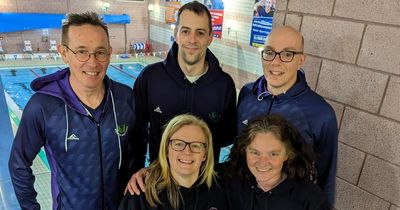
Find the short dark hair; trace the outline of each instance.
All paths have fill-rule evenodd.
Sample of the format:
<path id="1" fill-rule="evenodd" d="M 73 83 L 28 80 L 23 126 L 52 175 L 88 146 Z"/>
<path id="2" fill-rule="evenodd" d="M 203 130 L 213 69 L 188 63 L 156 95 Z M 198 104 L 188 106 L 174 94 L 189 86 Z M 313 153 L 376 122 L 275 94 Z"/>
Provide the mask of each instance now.
<path id="1" fill-rule="evenodd" d="M 85 24 L 89 24 L 95 26 L 99 26 L 103 28 L 106 33 L 108 41 L 109 37 L 108 28 L 101 18 L 99 17 L 98 13 L 86 11 L 88 12 L 80 13 L 69 13 L 66 17 L 66 21 L 63 22 L 62 27 L 62 34 L 61 43 L 65 45 L 68 45 L 68 35 L 69 27 L 72 26 L 80 26 Z"/>
<path id="2" fill-rule="evenodd" d="M 314 164 L 315 160 L 315 156 L 311 145 L 307 144 L 299 131 L 290 123 L 280 116 L 275 114 L 267 115 L 261 116 L 251 121 L 241 134 L 238 135 L 237 140 L 231 150 L 224 173 L 228 177 L 236 177 L 244 179 L 251 179 L 253 176 L 247 166 L 246 155 L 246 150 L 255 137 L 259 133 L 271 133 L 283 143 L 288 155 L 288 159 L 284 164 L 282 170 L 289 178 L 316 180 L 317 173 Z"/>
<path id="3" fill-rule="evenodd" d="M 210 32 L 209 32 L 211 35 L 212 31 L 212 19 L 211 14 L 207 7 L 203 4 L 198 2 L 199 1 L 194 1 L 185 4 L 179 9 L 178 14 L 176 25 L 179 26 L 180 22 L 181 13 L 186 10 L 193 12 L 198 15 L 206 14 L 208 18 L 208 23 Z"/>

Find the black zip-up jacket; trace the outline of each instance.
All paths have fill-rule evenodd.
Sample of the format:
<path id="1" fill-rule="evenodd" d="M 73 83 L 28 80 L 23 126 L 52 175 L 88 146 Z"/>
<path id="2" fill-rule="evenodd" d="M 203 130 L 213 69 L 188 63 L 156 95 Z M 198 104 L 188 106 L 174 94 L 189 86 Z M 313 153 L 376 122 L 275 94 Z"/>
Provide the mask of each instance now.
<path id="1" fill-rule="evenodd" d="M 255 180 L 248 180 L 232 179 L 225 179 L 225 184 L 229 207 L 230 210 L 329 210 L 329 204 L 324 195 L 323 191 L 315 184 L 309 181 L 303 180 L 294 180 L 288 178 L 271 190 L 267 192 L 265 192 L 258 188 Z"/>
<path id="2" fill-rule="evenodd" d="M 227 203 L 226 194 L 224 193 L 223 186 L 217 184 L 217 182 L 214 182 L 209 190 L 206 184 L 204 184 L 190 188 L 181 187 L 179 188 L 184 202 L 178 210 L 227 210 Z M 160 200 L 163 204 L 156 207 L 151 207 L 147 201 L 144 192 L 139 195 L 133 195 L 127 194 L 120 203 L 119 210 L 173 210 L 168 200 L 167 195 L 167 191 L 163 190 L 159 195 Z"/>
<path id="3" fill-rule="evenodd" d="M 135 165 L 137 167 L 144 166 L 144 156 L 146 151 L 145 147 L 148 140 L 149 144 L 150 162 L 158 157 L 158 153 L 163 126 L 176 115 L 188 113 L 201 117 L 209 126 L 213 136 L 214 151 L 216 162 L 218 162 L 219 152 L 221 147 L 226 146 L 232 143 L 236 134 L 236 91 L 234 83 L 231 77 L 220 68 L 217 58 L 207 49 L 205 60 L 209 63 L 208 71 L 196 81 L 193 83 L 187 80 L 177 61 L 178 45 L 174 43 L 167 57 L 164 61 L 149 65 L 143 70 L 135 82 L 134 87 L 136 115 L 136 123 L 134 143 Z"/>

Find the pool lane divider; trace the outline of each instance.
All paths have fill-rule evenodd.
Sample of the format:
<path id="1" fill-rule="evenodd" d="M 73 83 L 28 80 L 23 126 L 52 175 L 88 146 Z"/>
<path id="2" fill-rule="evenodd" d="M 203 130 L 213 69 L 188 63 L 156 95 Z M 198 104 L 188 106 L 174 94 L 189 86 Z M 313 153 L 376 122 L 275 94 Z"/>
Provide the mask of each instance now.
<path id="1" fill-rule="evenodd" d="M 9 95 L 10 94 L 5 93 L 5 97 L 8 102 L 9 105 L 7 106 L 8 108 L 8 113 L 10 117 L 10 118 L 17 127 L 19 126 L 20 122 L 21 115 L 22 111 L 20 110 L 18 106 L 14 101 Z M 50 171 L 50 167 L 46 156 L 44 150 L 44 148 L 42 147 L 38 155 L 39 157 L 46 166 L 49 171 Z M 13 141 L 13 138 L 10 140 Z M 17 114 L 18 113 L 20 114 Z"/>
<path id="2" fill-rule="evenodd" d="M 110 66 L 123 73 L 136 80 L 136 77 L 124 71 L 120 68 L 111 64 L 110 65 Z"/>

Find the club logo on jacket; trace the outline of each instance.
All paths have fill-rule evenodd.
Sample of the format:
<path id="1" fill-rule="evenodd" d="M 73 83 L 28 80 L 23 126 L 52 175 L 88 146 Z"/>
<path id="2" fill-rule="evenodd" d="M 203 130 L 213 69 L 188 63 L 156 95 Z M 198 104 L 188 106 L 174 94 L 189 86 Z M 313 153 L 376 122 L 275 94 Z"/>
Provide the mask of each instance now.
<path id="1" fill-rule="evenodd" d="M 210 113 L 209 114 L 209 118 L 214 122 L 216 122 L 220 119 L 221 115 L 220 113 L 216 112 L 212 112 Z"/>
<path id="2" fill-rule="evenodd" d="M 214 207 L 210 207 L 209 210 L 218 210 L 218 208 Z"/>
<path id="3" fill-rule="evenodd" d="M 162 114 L 162 111 L 160 107 L 158 107 L 153 110 L 153 111 L 158 113 Z"/>
<path id="4" fill-rule="evenodd" d="M 248 119 L 247 119 L 241 122 L 243 123 L 241 124 L 248 125 Z"/>
<path id="5" fill-rule="evenodd" d="M 119 125 L 115 130 L 116 134 L 120 136 L 124 136 L 127 132 L 128 130 L 128 126 L 126 125 Z"/>
<path id="6" fill-rule="evenodd" d="M 68 140 L 75 140 L 73 141 L 79 140 L 79 136 L 78 138 L 75 134 L 71 134 L 67 139 Z"/>

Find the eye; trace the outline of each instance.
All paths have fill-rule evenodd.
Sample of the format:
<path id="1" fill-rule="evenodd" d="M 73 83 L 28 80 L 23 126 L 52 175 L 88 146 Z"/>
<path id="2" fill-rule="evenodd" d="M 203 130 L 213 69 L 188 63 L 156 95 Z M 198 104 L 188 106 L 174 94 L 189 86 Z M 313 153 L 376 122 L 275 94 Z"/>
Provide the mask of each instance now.
<path id="1" fill-rule="evenodd" d="M 201 36 L 205 36 L 206 33 L 203 31 L 199 31 L 198 30 L 197 35 L 203 37 Z"/>
<path id="2" fill-rule="evenodd" d="M 90 53 L 86 50 L 78 50 L 77 49 L 76 54 L 85 55 L 89 54 Z"/>
<path id="3" fill-rule="evenodd" d="M 107 51 L 102 51 L 104 50 L 95 52 L 95 54 L 99 56 L 103 56 L 108 55 Z"/>
<path id="4" fill-rule="evenodd" d="M 274 56 L 275 54 L 275 52 L 271 50 L 265 50 L 264 53 L 266 56 Z"/>
<path id="5" fill-rule="evenodd" d="M 293 56 L 293 52 L 283 51 L 282 53 L 281 51 L 281 56 L 288 58 L 291 58 Z"/>
<path id="6" fill-rule="evenodd" d="M 182 29 L 184 30 L 181 30 L 181 34 L 182 34 L 186 35 L 190 33 L 190 31 L 186 29 Z"/>

